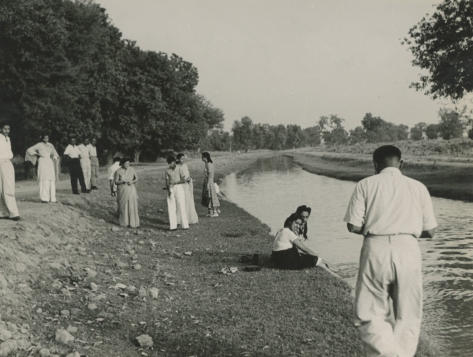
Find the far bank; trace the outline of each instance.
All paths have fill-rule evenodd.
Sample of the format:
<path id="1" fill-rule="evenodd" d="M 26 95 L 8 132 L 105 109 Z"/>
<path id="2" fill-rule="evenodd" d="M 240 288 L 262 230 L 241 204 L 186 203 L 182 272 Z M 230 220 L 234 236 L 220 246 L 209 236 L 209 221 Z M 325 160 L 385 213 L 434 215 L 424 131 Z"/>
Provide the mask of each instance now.
<path id="1" fill-rule="evenodd" d="M 436 161 L 431 162 L 406 158 L 402 170 L 404 174 L 420 181 L 425 184 L 433 196 L 466 201 L 473 201 L 473 165 L 465 163 L 442 162 Z M 292 158 L 295 162 L 309 172 L 342 180 L 357 181 L 374 174 L 374 169 L 370 155 L 337 154 L 335 153 L 313 152 L 308 153 L 294 152 L 284 154 Z"/>

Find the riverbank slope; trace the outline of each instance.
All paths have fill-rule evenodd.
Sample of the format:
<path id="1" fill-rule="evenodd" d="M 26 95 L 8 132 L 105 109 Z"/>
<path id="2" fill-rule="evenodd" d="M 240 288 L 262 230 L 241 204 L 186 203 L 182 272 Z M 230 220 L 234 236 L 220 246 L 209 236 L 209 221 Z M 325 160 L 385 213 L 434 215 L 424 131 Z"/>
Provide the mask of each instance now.
<path id="1" fill-rule="evenodd" d="M 206 209 L 198 204 L 202 179 L 202 163 L 194 160 L 189 165 L 195 180 L 195 196 L 200 222 L 187 231 L 168 231 L 162 166 L 138 168 L 141 229 L 124 229 L 116 225 L 116 202 L 110 197 L 106 180 L 100 179 L 100 190 L 87 195 L 72 196 L 68 187 L 58 190 L 59 204 L 42 205 L 33 193 L 22 197 L 19 204 L 23 220 L 19 222 L 1 221 L 0 258 L 2 262 L 1 284 L 0 355 L 32 356 L 41 355 L 64 355 L 73 352 L 89 356 L 298 356 L 361 356 L 361 345 L 352 322 L 352 298 L 346 285 L 320 270 L 294 271 L 279 271 L 264 266 L 261 271 L 245 272 L 239 261 L 240 255 L 257 253 L 268 255 L 272 240 L 267 226 L 229 202 L 222 201 L 222 215 L 218 219 L 205 217 Z M 237 155 L 233 154 L 216 155 L 217 178 L 246 168 L 258 158 L 274 155 L 271 151 Z M 149 335 L 153 341 L 153 347 L 137 346 L 136 337 L 143 334 Z M 424 343 L 417 356 L 432 356 Z M 224 274 L 220 271 L 226 267 L 237 267 L 236 273 Z M 61 329 L 68 329 L 69 336 Z"/>
<path id="2" fill-rule="evenodd" d="M 440 197 L 468 201 L 473 201 L 473 164 L 462 162 L 453 162 L 446 159 L 435 161 L 431 161 L 421 157 L 407 156 L 404 160 L 402 171 L 406 175 L 422 182 L 426 185 L 432 195 Z M 343 180 L 358 181 L 366 177 L 374 174 L 374 172 L 371 156 L 367 154 L 334 153 L 318 152 L 290 152 L 285 155 L 292 157 L 294 161 L 306 170 L 310 172 Z"/>

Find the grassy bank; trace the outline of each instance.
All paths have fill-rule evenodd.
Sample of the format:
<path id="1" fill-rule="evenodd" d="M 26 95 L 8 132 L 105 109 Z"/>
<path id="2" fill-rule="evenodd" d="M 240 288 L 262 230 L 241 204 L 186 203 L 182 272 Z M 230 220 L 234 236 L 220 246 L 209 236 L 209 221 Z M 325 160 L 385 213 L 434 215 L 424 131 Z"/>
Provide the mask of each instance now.
<path id="1" fill-rule="evenodd" d="M 427 161 L 422 157 L 408 157 L 404 159 L 403 173 L 424 183 L 428 188 L 432 195 L 439 197 L 469 201 L 473 201 L 473 165 L 464 163 L 441 161 Z M 370 155 L 309 152 L 310 153 L 299 153 L 288 153 L 287 155 L 293 157 L 296 162 L 309 172 L 344 180 L 357 181 L 363 178 L 374 174 L 373 166 Z"/>
<path id="2" fill-rule="evenodd" d="M 265 266 L 260 272 L 245 272 L 239 261 L 241 255 L 254 253 L 269 254 L 272 240 L 267 226 L 229 202 L 222 202 L 222 216 L 217 219 L 205 217 L 206 209 L 198 204 L 203 171 L 202 162 L 194 161 L 189 166 L 196 181 L 195 194 L 200 223 L 187 231 L 168 232 L 165 195 L 162 189 L 163 167 L 138 168 L 139 178 L 141 229 L 122 229 L 115 224 L 116 203 L 109 195 L 106 181 L 100 180 L 100 190 L 88 195 L 72 196 L 66 184 L 58 192 L 59 205 L 44 205 L 32 194 L 23 197 L 19 204 L 24 219 L 19 222 L 1 221 L 0 259 L 3 263 L 0 276 L 1 290 L 0 356 L 4 356 L 1 346 L 11 347 L 11 355 L 22 356 L 53 355 L 64 356 L 72 352 L 90 356 L 360 356 L 361 346 L 352 321 L 352 299 L 346 284 L 334 279 L 325 272 L 314 269 L 305 271 L 278 271 Z M 270 151 L 237 155 L 216 155 L 217 177 L 246 168 L 259 157 L 271 156 Z M 56 331 L 66 328 L 75 339 L 65 344 L 56 341 Z M 155 344 L 152 348 L 136 346 L 136 336 L 148 334 Z M 432 356 L 424 343 L 417 356 Z M 238 267 L 234 274 L 220 273 L 223 267 Z"/>

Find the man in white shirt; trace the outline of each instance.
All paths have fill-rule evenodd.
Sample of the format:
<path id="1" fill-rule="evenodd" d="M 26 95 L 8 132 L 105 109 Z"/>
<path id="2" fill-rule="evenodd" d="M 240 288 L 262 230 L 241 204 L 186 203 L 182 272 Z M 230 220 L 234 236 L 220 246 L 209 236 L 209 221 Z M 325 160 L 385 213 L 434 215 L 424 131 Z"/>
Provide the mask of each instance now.
<path id="1" fill-rule="evenodd" d="M 78 145 L 78 148 L 80 152 L 80 165 L 82 170 L 87 192 L 90 192 L 91 186 L 91 166 L 90 155 L 88 147 L 89 143 L 89 139 L 85 138 L 82 143 Z"/>
<path id="2" fill-rule="evenodd" d="M 437 225 L 429 192 L 422 183 L 402 175 L 400 169 L 402 164 L 400 151 L 396 146 L 387 145 L 377 148 L 373 154 L 373 159 L 376 175 L 364 179 L 357 183 L 344 219 L 350 232 L 364 235 L 364 240 L 360 258 L 360 264 L 355 295 L 355 308 L 357 323 L 365 348 L 367 356 L 375 356 L 412 357 L 416 352 L 420 330 L 422 314 L 422 287 L 421 256 L 417 238 L 433 237 L 434 230 Z"/>
<path id="3" fill-rule="evenodd" d="M 0 218 L 8 218 L 16 221 L 20 219 L 15 197 L 15 175 L 14 168 L 11 162 L 13 155 L 11 148 L 11 142 L 9 137 L 10 131 L 10 127 L 7 123 L 1 126 L 0 139 Z"/>
<path id="4" fill-rule="evenodd" d="M 71 183 L 71 187 L 74 194 L 79 194 L 78 187 L 78 180 L 81 186 L 81 190 L 84 194 L 87 192 L 81 167 L 80 162 L 80 158 L 81 152 L 76 144 L 76 140 L 73 136 L 70 140 L 70 144 L 66 148 L 64 152 L 64 156 L 67 156 L 67 161 L 69 169 Z"/>
<path id="5" fill-rule="evenodd" d="M 89 152 L 91 167 L 91 189 L 94 190 L 98 189 L 97 184 L 97 182 L 99 174 L 99 163 L 97 155 L 96 143 L 96 139 L 94 137 L 91 141 L 91 143 L 87 145 Z"/>
<path id="6" fill-rule="evenodd" d="M 113 157 L 113 163 L 108 169 L 108 177 L 110 186 L 111 194 L 112 197 L 117 197 L 117 215 L 119 215 L 119 210 L 117 192 L 117 186 L 114 181 L 114 176 L 116 171 L 120 168 L 120 164 L 121 158 L 117 157 Z"/>

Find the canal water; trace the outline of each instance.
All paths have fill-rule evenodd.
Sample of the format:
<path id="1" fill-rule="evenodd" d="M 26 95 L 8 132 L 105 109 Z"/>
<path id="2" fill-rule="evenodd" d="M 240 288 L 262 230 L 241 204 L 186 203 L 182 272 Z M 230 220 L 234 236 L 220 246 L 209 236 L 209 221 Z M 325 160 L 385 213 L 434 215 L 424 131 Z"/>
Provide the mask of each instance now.
<path id="1" fill-rule="evenodd" d="M 281 228 L 286 217 L 300 205 L 305 204 L 313 208 L 308 227 L 310 243 L 318 252 L 338 269 L 339 274 L 354 286 L 356 279 L 359 254 L 362 242 L 362 237 L 347 232 L 343 219 L 346 207 L 355 185 L 353 182 L 343 181 L 309 173 L 293 163 L 290 158 L 279 157 L 257 161 L 252 167 L 242 172 L 230 174 L 225 179 L 221 187 L 227 198 L 268 225 L 274 233 Z M 439 225 L 435 238 L 419 240 L 423 255 L 424 289 L 424 329 L 448 356 L 473 356 L 473 203 L 437 198 L 432 198 Z"/>

